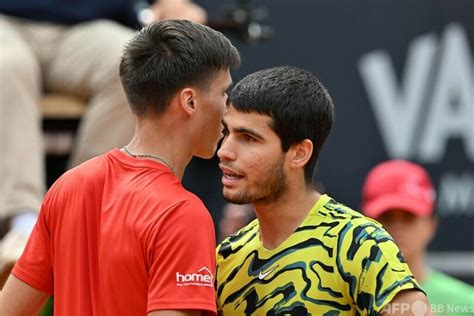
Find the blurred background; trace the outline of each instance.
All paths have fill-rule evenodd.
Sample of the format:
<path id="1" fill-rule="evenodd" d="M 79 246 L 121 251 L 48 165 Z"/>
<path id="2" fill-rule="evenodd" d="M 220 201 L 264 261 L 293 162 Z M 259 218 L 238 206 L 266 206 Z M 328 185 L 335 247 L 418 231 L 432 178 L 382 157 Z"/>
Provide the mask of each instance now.
<path id="1" fill-rule="evenodd" d="M 394 158 L 402 158 L 419 163 L 429 171 L 437 190 L 438 232 L 430 247 L 428 264 L 474 285 L 474 112 L 473 87 L 474 2 L 470 0 L 418 0 L 414 1 L 386 0 L 286 0 L 236 1 L 203 0 L 195 2 L 207 10 L 208 24 L 226 34 L 241 52 L 243 61 L 242 67 L 233 73 L 234 83 L 252 71 L 279 65 L 293 65 L 311 70 L 328 88 L 336 107 L 336 124 L 323 150 L 315 178 L 331 196 L 355 209 L 359 209 L 362 183 L 369 170 L 379 162 Z M 221 195 L 220 172 L 216 157 L 211 160 L 194 159 L 185 174 L 184 185 L 203 199 L 213 216 L 217 229 L 225 202 Z M 48 180 L 50 184 L 63 171 L 66 153 L 50 149 L 47 159 Z M 50 145 L 61 143 L 61 138 L 55 137 Z M 75 124 L 65 120 L 65 125 Z"/>

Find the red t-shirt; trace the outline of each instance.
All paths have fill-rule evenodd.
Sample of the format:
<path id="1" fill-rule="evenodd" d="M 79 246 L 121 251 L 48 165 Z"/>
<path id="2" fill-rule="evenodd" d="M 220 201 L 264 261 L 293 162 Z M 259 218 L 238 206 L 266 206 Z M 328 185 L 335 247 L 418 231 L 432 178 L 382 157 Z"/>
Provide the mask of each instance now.
<path id="1" fill-rule="evenodd" d="M 214 253 L 215 245 L 214 228 L 211 216 L 199 198 L 183 188 L 179 180 L 166 166 L 153 160 L 133 158 L 116 149 L 67 172 L 54 184 L 45 197 L 38 220 L 23 254 L 12 271 L 15 276 L 35 288 L 54 295 L 54 315 L 144 315 L 150 311 L 164 309 L 194 309 L 207 311 L 212 315 L 216 313 L 214 287 L 215 258 Z"/>

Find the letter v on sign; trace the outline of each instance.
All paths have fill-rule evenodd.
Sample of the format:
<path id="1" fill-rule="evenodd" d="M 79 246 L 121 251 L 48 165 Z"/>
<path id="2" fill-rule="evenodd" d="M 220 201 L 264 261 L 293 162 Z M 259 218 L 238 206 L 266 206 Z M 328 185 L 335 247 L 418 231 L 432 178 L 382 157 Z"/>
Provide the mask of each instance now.
<path id="1" fill-rule="evenodd" d="M 467 35 L 462 25 L 454 23 L 447 26 L 443 34 L 439 50 L 439 69 L 434 78 L 433 96 L 426 117 L 426 122 L 421 139 L 419 151 L 419 155 L 422 161 L 430 163 L 436 163 L 442 160 L 444 155 L 447 151 L 448 140 L 452 138 L 463 138 L 466 155 L 474 163 L 474 112 L 473 95 L 472 54 Z"/>
<path id="2" fill-rule="evenodd" d="M 396 74 L 389 55 L 385 52 L 380 50 L 364 55 L 359 62 L 358 66 L 372 106 L 375 114 L 377 123 L 382 135 L 389 156 L 393 158 L 409 158 L 415 155 L 413 151 L 417 129 L 417 124 L 423 109 L 424 99 L 426 95 L 432 67 L 437 47 L 435 35 L 429 34 L 416 39 L 410 46 L 404 72 L 404 77 L 400 88 L 397 83 Z"/>

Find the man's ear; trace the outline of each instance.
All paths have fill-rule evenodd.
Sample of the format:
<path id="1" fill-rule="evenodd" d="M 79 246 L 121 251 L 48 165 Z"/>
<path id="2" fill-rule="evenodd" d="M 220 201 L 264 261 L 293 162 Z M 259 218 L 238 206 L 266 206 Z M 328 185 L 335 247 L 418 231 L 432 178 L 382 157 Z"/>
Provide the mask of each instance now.
<path id="1" fill-rule="evenodd" d="M 305 166 L 312 155 L 313 151 L 313 145 L 312 141 L 308 139 L 305 139 L 300 142 L 296 144 L 292 145 L 289 151 L 289 161 L 290 167 L 296 168 L 300 168 Z"/>
<path id="2" fill-rule="evenodd" d="M 185 88 L 181 90 L 180 90 L 178 94 L 178 98 L 181 109 L 186 113 L 191 116 L 193 116 L 196 112 L 197 104 L 197 98 L 196 100 L 197 95 L 196 90 L 192 88 Z"/>

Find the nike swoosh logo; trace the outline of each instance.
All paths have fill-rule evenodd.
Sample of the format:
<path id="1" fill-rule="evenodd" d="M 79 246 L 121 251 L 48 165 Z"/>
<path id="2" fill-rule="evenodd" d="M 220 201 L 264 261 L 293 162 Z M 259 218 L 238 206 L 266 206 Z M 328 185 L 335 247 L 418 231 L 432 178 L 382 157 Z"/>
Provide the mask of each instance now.
<path id="1" fill-rule="evenodd" d="M 274 271 L 279 265 L 276 265 L 266 272 L 264 272 L 260 271 L 258 276 L 259 280 L 262 280 Z"/>

